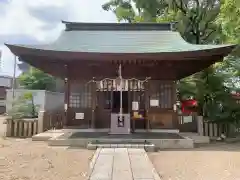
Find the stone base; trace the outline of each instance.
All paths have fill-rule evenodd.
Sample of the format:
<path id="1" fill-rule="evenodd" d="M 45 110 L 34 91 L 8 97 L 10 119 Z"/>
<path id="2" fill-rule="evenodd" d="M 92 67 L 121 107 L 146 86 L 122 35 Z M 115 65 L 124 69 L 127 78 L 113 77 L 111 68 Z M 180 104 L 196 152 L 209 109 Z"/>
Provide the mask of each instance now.
<path id="1" fill-rule="evenodd" d="M 115 139 L 101 138 L 103 139 L 93 138 L 73 138 L 75 139 L 68 138 L 73 134 L 69 133 L 67 133 L 57 138 L 52 138 L 48 140 L 48 144 L 52 146 L 70 146 L 87 148 L 87 147 L 91 149 L 95 149 L 99 146 L 109 147 L 113 148 L 122 147 L 130 148 L 132 147 L 136 148 L 139 146 L 143 146 L 142 148 L 145 148 L 143 145 L 149 145 L 149 147 L 146 147 L 147 152 L 148 150 L 151 151 L 153 150 L 149 150 L 152 148 L 151 145 L 154 145 L 154 152 L 156 148 L 157 149 L 179 149 L 190 148 L 194 148 L 194 142 L 192 139 L 185 137 L 187 138 L 177 139 L 120 139 L 122 138 Z M 92 146 L 96 146 L 97 147 L 92 147 Z M 95 145 L 98 144 L 98 146 Z"/>
<path id="2" fill-rule="evenodd" d="M 141 149 L 145 149 L 145 151 L 150 152 L 156 152 L 156 149 L 154 144 L 102 144 L 88 143 L 87 148 L 87 149 L 92 150 L 96 150 L 98 148 L 132 148 Z"/>
<path id="3" fill-rule="evenodd" d="M 34 135 L 33 137 L 32 135 L 32 141 L 47 141 L 52 138 L 53 139 L 55 139 L 60 136 L 64 134 L 65 133 L 61 130 L 50 130 L 48 131 Z"/>
<path id="4" fill-rule="evenodd" d="M 210 142 L 210 137 L 208 136 L 201 136 L 196 133 L 180 133 L 180 135 L 186 138 L 189 138 L 193 140 L 195 144 L 209 144 Z"/>

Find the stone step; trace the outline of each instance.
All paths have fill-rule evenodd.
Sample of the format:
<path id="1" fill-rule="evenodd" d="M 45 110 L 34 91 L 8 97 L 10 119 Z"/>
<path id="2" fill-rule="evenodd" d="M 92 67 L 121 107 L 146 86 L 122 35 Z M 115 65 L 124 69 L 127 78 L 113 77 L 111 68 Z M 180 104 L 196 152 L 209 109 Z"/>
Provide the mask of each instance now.
<path id="1" fill-rule="evenodd" d="M 98 148 L 129 148 L 144 149 L 148 152 L 154 152 L 158 150 L 156 149 L 154 144 L 113 144 L 97 143 L 91 143 L 93 142 L 89 143 L 88 142 L 87 149 L 92 150 L 96 150 Z"/>

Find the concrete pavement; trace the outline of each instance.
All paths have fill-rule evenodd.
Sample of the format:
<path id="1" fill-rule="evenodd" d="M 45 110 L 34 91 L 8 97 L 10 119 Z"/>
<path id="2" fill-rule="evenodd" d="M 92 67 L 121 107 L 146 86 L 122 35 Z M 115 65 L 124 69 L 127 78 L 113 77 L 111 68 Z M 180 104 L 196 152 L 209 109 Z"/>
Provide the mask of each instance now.
<path id="1" fill-rule="evenodd" d="M 148 180 L 160 180 L 160 178 L 148 157 L 144 149 L 126 148 L 98 148 L 92 160 L 90 176 L 89 179 L 92 180 Z"/>

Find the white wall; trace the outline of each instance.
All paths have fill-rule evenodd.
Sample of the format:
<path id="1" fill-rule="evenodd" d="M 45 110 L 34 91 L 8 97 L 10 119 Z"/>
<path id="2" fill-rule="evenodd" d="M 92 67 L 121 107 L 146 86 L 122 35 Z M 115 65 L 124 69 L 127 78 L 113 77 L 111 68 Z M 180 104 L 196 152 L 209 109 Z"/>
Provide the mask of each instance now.
<path id="1" fill-rule="evenodd" d="M 26 93 L 31 93 L 33 94 L 34 104 L 39 106 L 40 109 L 39 110 L 47 111 L 48 110 L 52 110 L 60 108 L 64 109 L 64 95 L 63 93 L 51 92 L 43 90 L 33 90 L 19 89 L 15 89 L 14 94 L 15 92 L 15 99 L 25 94 Z M 6 101 L 6 112 L 8 112 L 12 107 L 12 90 L 10 89 L 7 90 Z"/>
<path id="2" fill-rule="evenodd" d="M 0 76 L 0 86 L 9 87 L 9 89 L 12 85 L 12 78 L 10 77 L 4 76 Z"/>
<path id="3" fill-rule="evenodd" d="M 60 109 L 64 109 L 64 93 L 55 92 L 45 91 L 45 99 L 44 110 L 51 110 Z"/>

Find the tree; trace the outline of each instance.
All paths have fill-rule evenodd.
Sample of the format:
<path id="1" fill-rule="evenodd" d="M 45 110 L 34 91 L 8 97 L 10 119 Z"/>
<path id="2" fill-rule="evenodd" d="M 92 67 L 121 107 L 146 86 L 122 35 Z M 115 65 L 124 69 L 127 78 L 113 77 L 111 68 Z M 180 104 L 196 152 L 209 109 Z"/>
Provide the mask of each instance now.
<path id="1" fill-rule="evenodd" d="M 230 43 L 239 44 L 240 42 L 240 17 L 239 19 L 240 13 L 240 1 L 236 0 L 225 0 L 222 2 L 221 11 L 217 22 L 222 25 L 222 32 L 224 39 L 225 43 Z M 229 56 L 220 67 L 220 70 L 224 72 L 224 74 L 230 77 L 227 79 L 227 83 L 231 85 L 233 89 L 239 89 L 239 84 L 237 88 L 235 85 L 240 81 L 240 47 L 238 47 L 232 54 L 232 56 Z M 235 83 L 230 83 L 233 82 Z"/>
<path id="2" fill-rule="evenodd" d="M 183 38 L 190 43 L 197 44 L 214 43 L 225 42 L 226 36 L 222 31 L 222 25 L 219 21 L 219 13 L 224 11 L 221 8 L 221 1 L 219 0 L 158 0 L 147 1 L 143 0 L 110 0 L 109 2 L 103 5 L 103 9 L 113 11 L 116 15 L 119 21 L 136 22 L 156 22 L 177 21 L 177 27 Z M 185 98 L 192 96 L 198 100 L 199 104 L 199 113 L 217 120 L 218 115 L 213 118 L 214 114 L 225 112 L 227 109 L 228 117 L 232 116 L 233 111 L 229 108 L 232 97 L 230 97 L 230 90 L 224 83 L 223 71 L 219 71 L 214 65 L 205 70 L 185 79 L 180 80 L 178 84 L 178 89 L 180 98 Z M 228 0 L 225 0 L 224 3 Z"/>
<path id="3" fill-rule="evenodd" d="M 225 41 L 238 44 L 240 43 L 240 17 L 239 19 L 240 13 L 240 1 L 238 0 L 223 0 L 222 2 L 221 11 L 219 15 L 218 22 L 222 24 L 223 30 L 223 34 L 226 36 Z"/>
<path id="4" fill-rule="evenodd" d="M 220 30 L 215 21 L 217 17 L 220 10 L 220 0 L 209 0 L 205 1 L 199 0 L 153 0 L 149 1 L 143 0 L 111 0 L 102 6 L 104 10 L 111 11 L 115 13 L 119 21 L 136 22 L 153 22 L 174 21 L 178 21 L 177 27 L 180 32 L 185 39 L 189 42 L 197 44 L 201 44 L 206 43 L 207 40 L 212 39 L 216 41 L 216 33 Z M 213 37 L 215 34 L 215 39 Z"/>
<path id="5" fill-rule="evenodd" d="M 111 0 L 107 3 L 106 3 L 102 6 L 104 10 L 108 11 L 112 11 L 115 14 L 119 21 L 126 21 L 130 23 L 135 22 L 140 22 L 138 21 L 145 22 L 152 22 L 157 21 L 157 17 L 163 13 L 162 10 L 164 11 L 164 9 L 168 7 L 168 4 L 164 1 L 166 0 L 153 0 L 149 1 L 143 0 Z"/>
<path id="6" fill-rule="evenodd" d="M 19 76 L 19 81 L 20 85 L 24 87 L 26 89 L 45 90 L 53 90 L 55 87 L 55 79 L 51 76 L 35 68 L 31 67 L 29 71 L 24 73 L 23 74 Z"/>

